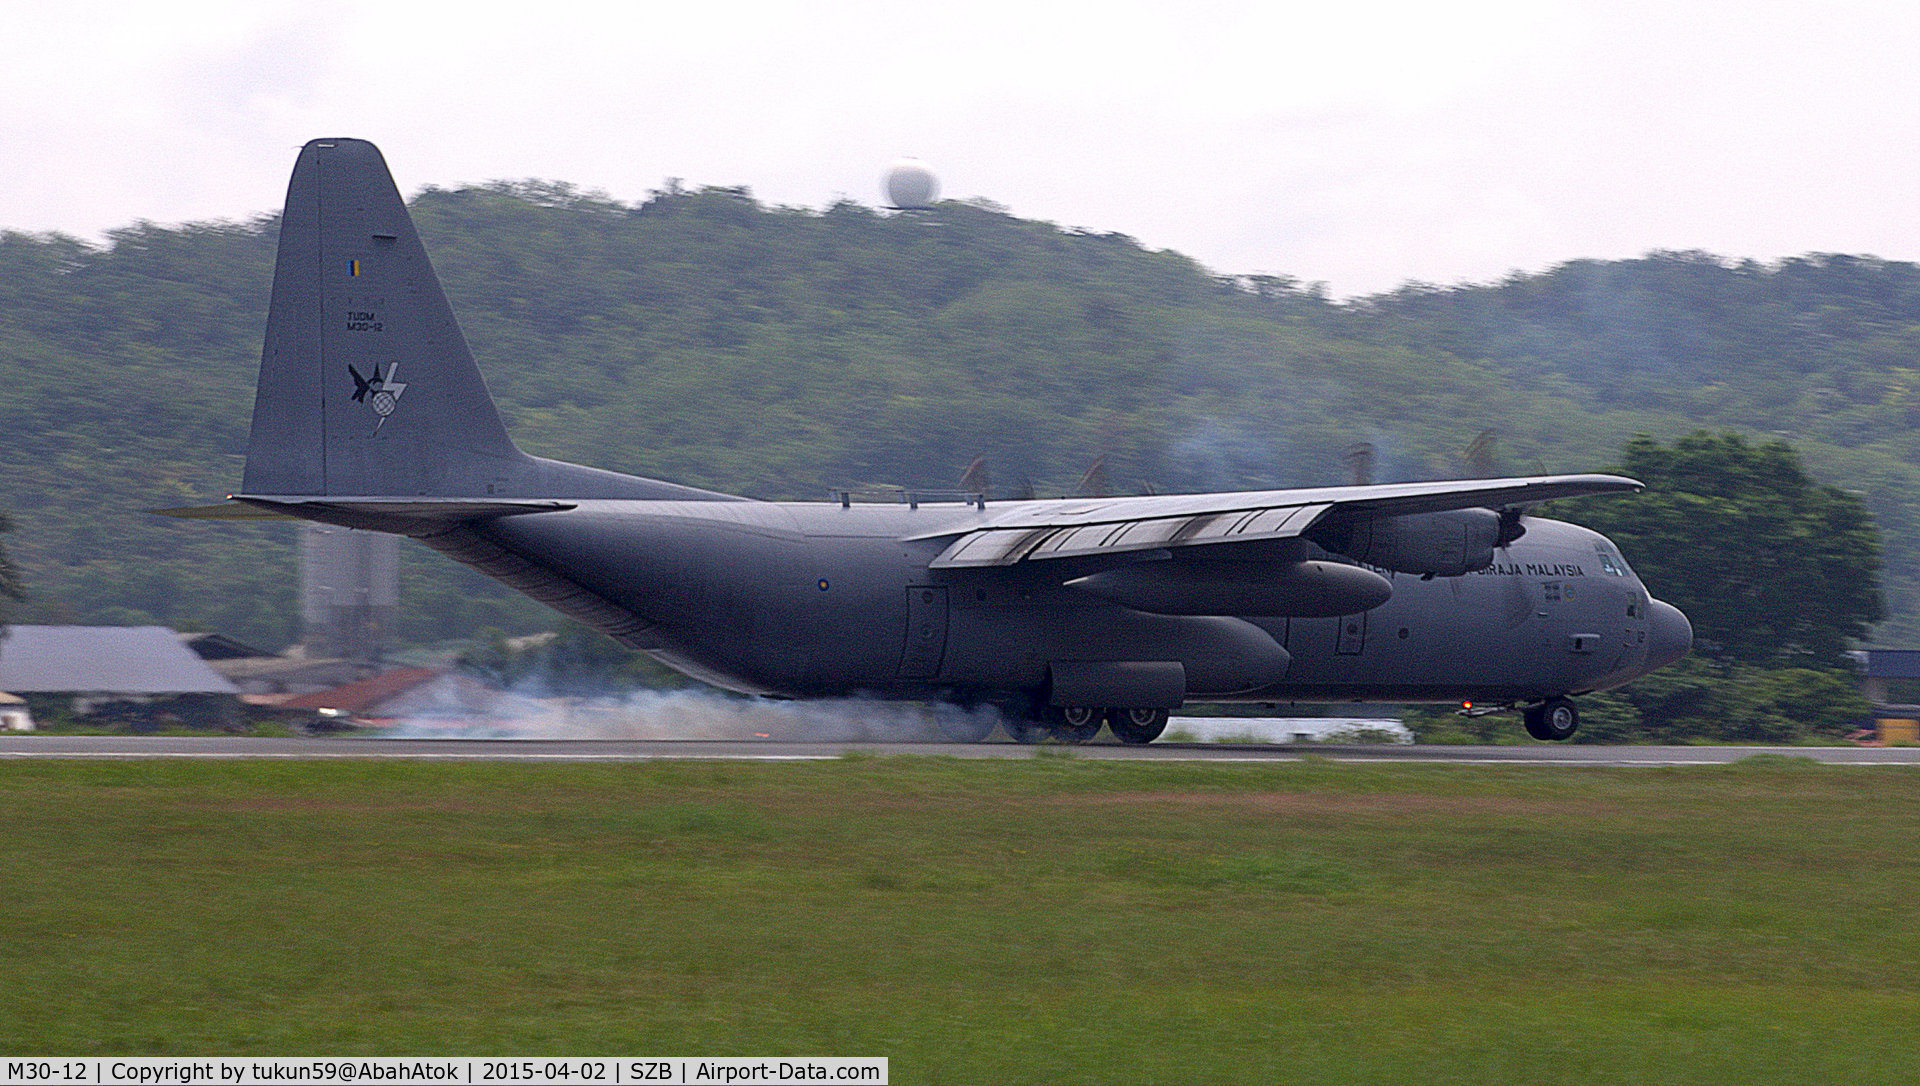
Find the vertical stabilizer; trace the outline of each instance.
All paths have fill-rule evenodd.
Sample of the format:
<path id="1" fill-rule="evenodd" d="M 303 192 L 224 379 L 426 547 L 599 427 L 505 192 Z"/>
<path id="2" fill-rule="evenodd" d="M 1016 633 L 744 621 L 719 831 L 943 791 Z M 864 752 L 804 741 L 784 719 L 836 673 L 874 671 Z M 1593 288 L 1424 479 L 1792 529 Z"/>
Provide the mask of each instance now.
<path id="1" fill-rule="evenodd" d="M 530 462 L 509 439 L 383 158 L 371 142 L 329 138 L 305 145 L 292 176 L 283 221 L 243 488 L 248 493 L 271 494 L 472 496 L 495 493 L 526 472 Z"/>
<path id="2" fill-rule="evenodd" d="M 281 231 L 243 487 L 247 495 L 570 498 L 681 500 L 742 500 L 720 493 L 526 455 L 510 440 L 379 149 L 364 140 L 318 139 L 303 147 L 290 183 Z"/>

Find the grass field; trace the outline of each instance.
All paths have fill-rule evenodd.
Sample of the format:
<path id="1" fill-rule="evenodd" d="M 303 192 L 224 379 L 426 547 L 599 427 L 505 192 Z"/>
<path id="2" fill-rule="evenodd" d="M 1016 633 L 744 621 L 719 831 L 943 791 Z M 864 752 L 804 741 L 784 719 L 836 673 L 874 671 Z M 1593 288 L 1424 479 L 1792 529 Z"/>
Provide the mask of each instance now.
<path id="1" fill-rule="evenodd" d="M 895 1083 L 1257 1082 L 1476 1083 L 1908 1083 L 1920 1081 L 1920 774 L 1901 768 L 1836 768 L 1770 758 L 1719 768 L 1607 770 L 1305 763 L 1256 766 L 1097 762 L 1052 756 L 1011 762 L 875 757 L 800 764 L 505 765 L 350 762 L 0 763 L 0 1052 L 22 1054 L 888 1055 Z"/>

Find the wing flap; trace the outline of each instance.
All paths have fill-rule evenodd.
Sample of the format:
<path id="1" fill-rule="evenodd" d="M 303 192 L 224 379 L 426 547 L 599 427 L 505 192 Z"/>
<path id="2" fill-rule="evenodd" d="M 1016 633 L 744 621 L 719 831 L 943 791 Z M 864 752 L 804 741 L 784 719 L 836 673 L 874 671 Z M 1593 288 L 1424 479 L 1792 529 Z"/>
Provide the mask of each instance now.
<path id="1" fill-rule="evenodd" d="M 989 529 L 961 537 L 929 565 L 931 569 L 975 568 L 1012 565 L 1022 561 L 1085 557 L 1214 544 L 1241 543 L 1298 536 L 1331 506 L 1318 503 L 1274 509 L 1164 517 L 1077 527 Z"/>
<path id="2" fill-rule="evenodd" d="M 932 563 L 930 568 L 973 568 L 1010 565 L 1021 561 L 1040 543 L 1057 533 L 1055 529 L 992 529 L 970 533 L 960 538 Z"/>

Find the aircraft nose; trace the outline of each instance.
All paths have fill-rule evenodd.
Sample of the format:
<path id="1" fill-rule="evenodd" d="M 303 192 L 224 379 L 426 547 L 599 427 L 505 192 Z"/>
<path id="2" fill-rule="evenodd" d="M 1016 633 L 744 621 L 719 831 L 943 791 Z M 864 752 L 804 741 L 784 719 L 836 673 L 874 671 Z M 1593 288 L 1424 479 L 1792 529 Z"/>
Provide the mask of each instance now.
<path id="1" fill-rule="evenodd" d="M 1672 605 L 1658 600 L 1652 600 L 1649 615 L 1651 628 L 1645 667 L 1648 672 L 1680 659 L 1690 651 L 1693 639 L 1692 627 L 1684 613 Z"/>

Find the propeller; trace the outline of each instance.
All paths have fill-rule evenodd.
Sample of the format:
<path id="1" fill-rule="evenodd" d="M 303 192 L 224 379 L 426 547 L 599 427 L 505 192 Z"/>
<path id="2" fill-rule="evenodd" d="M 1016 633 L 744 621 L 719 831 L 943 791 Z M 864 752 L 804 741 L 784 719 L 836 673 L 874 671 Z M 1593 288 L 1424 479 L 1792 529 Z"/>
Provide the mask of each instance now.
<path id="1" fill-rule="evenodd" d="M 1105 465 L 1106 457 L 1102 455 L 1095 458 L 1086 470 L 1076 487 L 1073 497 L 1080 498 L 1103 498 L 1111 496 L 1111 488 Z"/>
<path id="2" fill-rule="evenodd" d="M 1494 478 L 1500 474 L 1496 463 L 1497 433 L 1493 428 L 1481 430 L 1464 451 L 1463 457 L 1471 478 Z"/>
<path id="3" fill-rule="evenodd" d="M 1371 442 L 1360 441 L 1350 445 L 1343 455 L 1351 470 L 1351 482 L 1355 485 L 1368 485 L 1374 482 L 1374 468 L 1376 457 L 1376 448 Z"/>
<path id="4" fill-rule="evenodd" d="M 986 457 L 981 455 L 975 457 L 965 470 L 959 481 L 959 490 L 986 495 L 991 486 L 991 476 Z"/>
<path id="5" fill-rule="evenodd" d="M 1518 506 L 1506 506 L 1498 509 L 1499 523 L 1494 543 L 1495 549 L 1503 549 L 1526 534 L 1527 529 L 1523 522 L 1524 510 Z"/>

